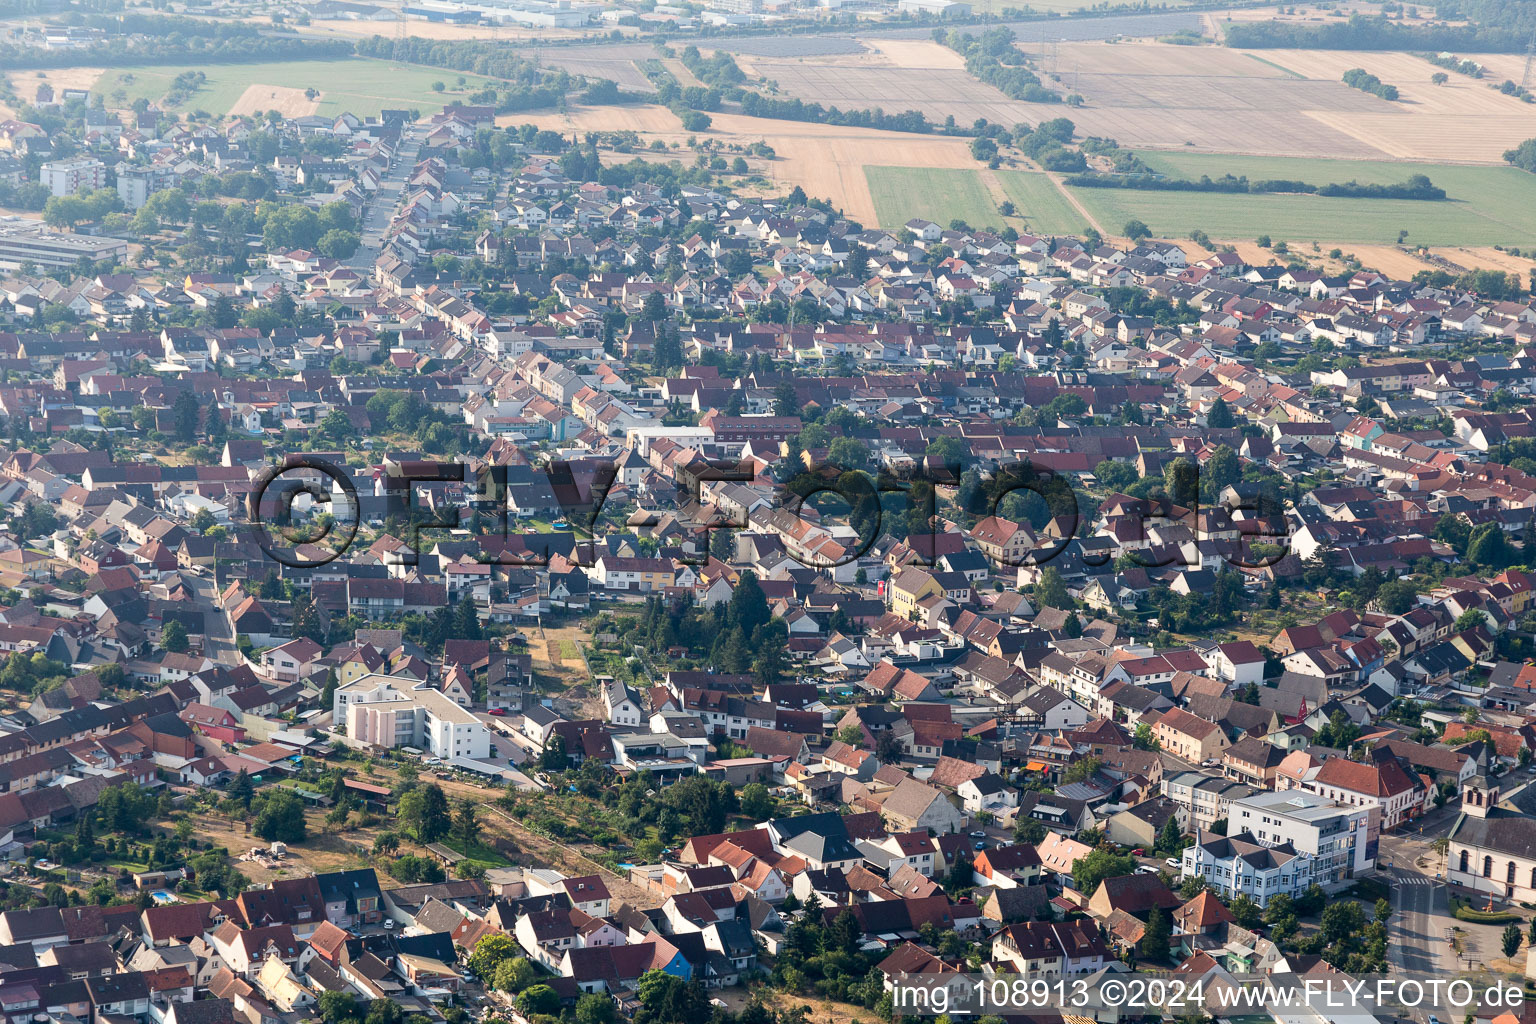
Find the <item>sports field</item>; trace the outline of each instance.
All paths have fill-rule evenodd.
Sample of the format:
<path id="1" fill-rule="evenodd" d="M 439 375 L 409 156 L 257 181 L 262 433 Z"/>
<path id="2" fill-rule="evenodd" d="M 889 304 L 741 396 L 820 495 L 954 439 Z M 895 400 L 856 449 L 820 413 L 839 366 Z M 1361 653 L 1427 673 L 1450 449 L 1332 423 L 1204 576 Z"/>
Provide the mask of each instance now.
<path id="1" fill-rule="evenodd" d="M 1085 228 L 1085 218 L 1070 202 L 1045 174 L 1019 171 L 998 170 L 997 177 L 1009 199 L 1014 203 L 1017 217 L 1024 218 L 1030 232 L 1053 234 L 1077 234 Z"/>
<path id="2" fill-rule="evenodd" d="M 360 116 L 376 115 L 383 108 L 437 109 L 444 103 L 463 98 L 494 80 L 469 75 L 466 87 L 459 88 L 457 72 L 362 58 L 330 61 L 297 61 L 186 67 L 132 67 L 109 70 L 100 77 L 93 91 L 114 106 L 127 106 L 140 97 L 160 103 L 180 73 L 191 70 L 203 71 L 207 78 L 185 101 L 181 108 L 223 115 L 252 102 L 246 93 L 254 87 L 269 86 L 282 97 L 283 87 L 301 90 L 312 87 L 320 91 L 315 112 L 329 116 L 349 111 Z M 432 89 L 433 82 L 445 83 L 444 93 Z"/>
<path id="3" fill-rule="evenodd" d="M 976 170 L 873 166 L 864 168 L 879 225 L 888 230 L 898 229 L 910 218 L 925 218 L 947 227 L 952 220 L 959 219 L 973 226 L 1000 225 L 1002 217 L 983 185 Z"/>
<path id="4" fill-rule="evenodd" d="M 1140 156 L 1158 171 L 1187 178 L 1228 173 L 1257 178 L 1302 180 L 1313 184 L 1350 182 L 1392 184 L 1422 172 L 1450 195 L 1448 202 L 1331 198 L 1301 195 L 1244 195 L 1079 189 L 1073 192 L 1111 231 L 1133 218 L 1144 220 L 1158 235 L 1180 237 L 1197 228 L 1216 238 L 1250 238 L 1266 233 L 1277 239 L 1395 243 L 1399 230 L 1407 230 L 1412 244 L 1528 245 L 1536 240 L 1536 176 L 1513 168 L 1362 160 L 1334 160 L 1142 151 Z"/>

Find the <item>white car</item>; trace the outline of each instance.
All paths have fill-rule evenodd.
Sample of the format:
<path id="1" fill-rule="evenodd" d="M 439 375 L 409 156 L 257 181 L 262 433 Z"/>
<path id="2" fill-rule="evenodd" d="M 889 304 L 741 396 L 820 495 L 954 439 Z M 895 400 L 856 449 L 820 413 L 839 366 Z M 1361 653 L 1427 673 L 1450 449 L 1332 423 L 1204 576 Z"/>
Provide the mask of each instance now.
<path id="1" fill-rule="evenodd" d="M 970 837 L 974 839 L 985 839 L 987 834 L 984 830 L 978 830 L 970 832 Z"/>
<path id="2" fill-rule="evenodd" d="M 1171 869 L 1177 869 L 1182 865 L 1179 859 L 1170 857 L 1165 860 L 1165 865 Z"/>

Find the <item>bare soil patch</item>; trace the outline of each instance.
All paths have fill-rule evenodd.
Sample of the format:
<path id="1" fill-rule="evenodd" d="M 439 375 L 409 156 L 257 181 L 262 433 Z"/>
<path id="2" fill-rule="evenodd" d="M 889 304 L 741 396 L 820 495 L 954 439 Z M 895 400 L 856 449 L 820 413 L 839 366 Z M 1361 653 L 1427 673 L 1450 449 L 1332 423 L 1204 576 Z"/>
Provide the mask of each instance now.
<path id="1" fill-rule="evenodd" d="M 255 83 L 247 87 L 228 112 L 232 116 L 252 115 L 275 109 L 287 117 L 307 116 L 316 113 L 324 94 L 319 94 L 313 99 L 308 98 L 304 89 Z"/>

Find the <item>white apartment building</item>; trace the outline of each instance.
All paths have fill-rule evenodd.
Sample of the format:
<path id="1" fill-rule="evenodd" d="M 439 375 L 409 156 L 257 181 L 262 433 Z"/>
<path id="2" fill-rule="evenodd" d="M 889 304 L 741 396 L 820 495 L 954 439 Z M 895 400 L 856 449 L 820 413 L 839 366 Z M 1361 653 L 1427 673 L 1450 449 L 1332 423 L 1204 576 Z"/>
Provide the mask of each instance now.
<path id="1" fill-rule="evenodd" d="M 1262 908 L 1272 897 L 1280 893 L 1296 898 L 1304 894 L 1313 882 L 1313 858 L 1298 852 L 1288 844 L 1272 847 L 1262 845 L 1247 833 L 1224 836 L 1202 830 L 1196 833 L 1196 843 L 1183 851 L 1181 878 L 1200 877 L 1208 887 L 1228 901 L 1240 894 L 1246 895 Z"/>
<path id="2" fill-rule="evenodd" d="M 339 726 L 344 724 L 350 740 L 390 748 L 412 745 L 445 760 L 489 757 L 490 733 L 479 718 L 430 685 L 411 678 L 372 673 L 336 689 L 333 702 L 334 721 Z"/>
<path id="3" fill-rule="evenodd" d="M 88 191 L 105 187 L 106 181 L 106 166 L 102 161 L 88 157 L 51 161 L 41 165 L 39 182 L 49 189 L 51 195 L 57 197 L 69 196 L 82 191 Z"/>
<path id="4" fill-rule="evenodd" d="M 1265 847 L 1289 846 L 1313 861 L 1312 880 L 1329 890 L 1342 888 L 1361 873 L 1374 869 L 1376 857 L 1376 837 L 1370 830 L 1370 813 L 1366 808 L 1345 806 L 1312 793 L 1301 791 L 1259 792 L 1247 798 L 1231 801 L 1228 816 L 1228 830 L 1231 835 L 1248 834 Z"/>

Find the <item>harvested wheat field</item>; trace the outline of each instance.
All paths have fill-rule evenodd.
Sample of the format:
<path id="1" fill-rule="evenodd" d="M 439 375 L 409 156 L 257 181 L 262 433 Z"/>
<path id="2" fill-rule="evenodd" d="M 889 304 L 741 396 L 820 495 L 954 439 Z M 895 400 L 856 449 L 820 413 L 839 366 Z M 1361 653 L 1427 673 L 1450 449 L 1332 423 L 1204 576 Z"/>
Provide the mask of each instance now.
<path id="1" fill-rule="evenodd" d="M 870 38 L 862 41 L 892 66 L 909 69 L 964 69 L 964 60 L 960 54 L 946 46 L 929 40 L 885 38 Z"/>
<path id="2" fill-rule="evenodd" d="M 322 95 L 318 93 L 315 99 L 308 98 L 304 89 L 262 84 L 251 84 L 241 95 L 228 112 L 231 117 L 257 114 L 276 109 L 287 118 L 311 115 L 317 112 Z"/>
<path id="3" fill-rule="evenodd" d="M 876 224 L 876 211 L 864 170 L 866 164 L 902 167 L 976 169 L 966 138 L 899 133 L 715 113 L 707 137 L 725 144 L 745 146 L 762 140 L 774 149 L 778 159 L 761 164 L 761 172 L 771 179 L 776 191 L 787 192 L 798 184 L 809 195 L 828 199 L 849 217 L 867 224 Z M 498 119 L 499 123 L 530 123 L 567 134 L 594 131 L 632 130 L 646 140 L 681 141 L 690 136 L 669 109 L 653 105 L 616 107 L 577 107 L 564 114 L 517 114 Z"/>
<path id="4" fill-rule="evenodd" d="M 1500 163 L 1503 152 L 1536 133 L 1536 105 L 1526 104 L 1491 87 L 1502 79 L 1494 74 L 1480 81 L 1452 73 L 1444 86 L 1432 85 L 1431 76 L 1441 69 L 1409 53 L 1293 50 L 1264 50 L 1263 58 L 1303 76 L 1312 82 L 1343 86 L 1340 80 L 1345 71 L 1360 67 L 1399 89 L 1400 100 L 1391 102 L 1352 89 L 1371 103 L 1369 109 L 1343 109 L 1318 105 L 1299 108 L 1308 119 L 1398 159 L 1458 162 Z M 1495 58 L 1478 55 L 1471 59 L 1492 63 Z"/>
<path id="5" fill-rule="evenodd" d="M 57 69 L 15 71 L 9 73 L 8 78 L 14 90 L 23 101 L 30 102 L 35 99 L 38 86 L 46 82 L 54 91 L 55 102 L 61 99 L 64 89 L 79 89 L 89 91 L 94 88 L 103 73 L 102 68 L 55 68 Z"/>

